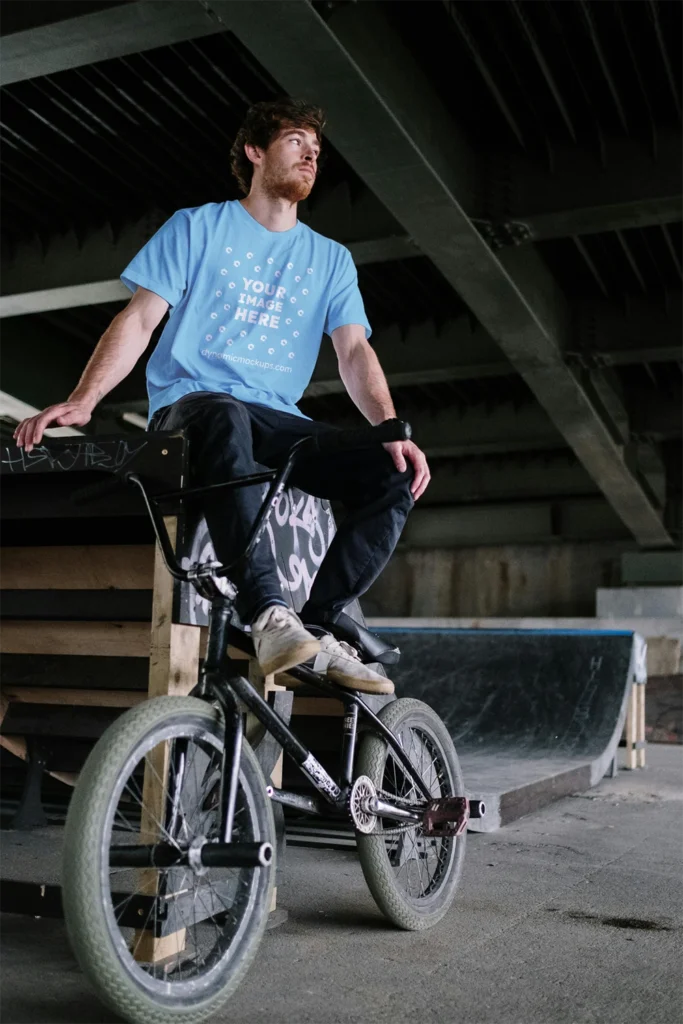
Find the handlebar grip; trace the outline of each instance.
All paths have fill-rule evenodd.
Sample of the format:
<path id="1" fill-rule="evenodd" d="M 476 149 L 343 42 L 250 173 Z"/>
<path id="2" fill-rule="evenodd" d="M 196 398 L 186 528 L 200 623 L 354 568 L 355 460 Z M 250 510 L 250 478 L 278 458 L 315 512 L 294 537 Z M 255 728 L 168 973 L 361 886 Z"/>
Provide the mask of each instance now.
<path id="1" fill-rule="evenodd" d="M 413 434 L 409 423 L 396 419 L 390 419 L 376 426 L 353 429 L 336 430 L 323 434 L 316 438 L 316 446 L 319 453 L 328 454 L 362 448 L 366 448 L 381 444 L 410 439 Z"/>
<path id="2" fill-rule="evenodd" d="M 117 473 L 112 474 L 108 474 L 106 479 L 86 486 L 76 490 L 71 495 L 72 502 L 77 505 L 85 505 L 99 498 L 103 497 L 120 489 L 122 485 L 128 482 L 128 476 Z"/>

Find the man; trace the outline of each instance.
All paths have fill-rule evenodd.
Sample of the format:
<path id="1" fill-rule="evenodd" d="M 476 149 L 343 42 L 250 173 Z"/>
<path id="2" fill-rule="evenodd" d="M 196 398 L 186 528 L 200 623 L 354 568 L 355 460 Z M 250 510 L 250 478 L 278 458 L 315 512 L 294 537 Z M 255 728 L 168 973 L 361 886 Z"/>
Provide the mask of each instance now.
<path id="1" fill-rule="evenodd" d="M 396 416 L 386 381 L 368 338 L 371 334 L 349 251 L 297 221 L 297 204 L 309 195 L 316 179 L 324 120 L 321 109 L 288 99 L 254 105 L 249 111 L 232 149 L 232 169 L 246 198 L 177 211 L 139 252 L 120 276 L 134 296 L 105 332 L 70 399 L 22 422 L 15 432 L 16 443 L 31 451 L 51 424 L 85 426 L 98 402 L 130 372 L 149 344 L 152 332 L 170 308 L 169 320 L 146 368 L 151 429 L 184 429 L 188 432 L 195 485 L 215 483 L 278 465 L 295 440 L 335 429 L 309 420 L 296 406 L 312 375 L 324 332 L 331 336 L 344 385 L 355 404 L 373 425 Z M 424 491 L 430 479 L 425 455 L 407 440 L 325 458 L 316 455 L 301 459 L 289 481 L 314 496 L 342 500 L 348 513 L 331 544 L 299 619 L 284 602 L 275 564 L 267 544 L 260 544 L 248 563 L 237 567 L 232 577 L 239 590 L 237 606 L 242 621 L 251 624 L 257 658 L 263 673 L 280 672 L 315 657 L 315 668 L 341 684 L 371 692 L 386 691 L 387 680 L 362 663 L 352 646 L 338 642 L 327 630 L 348 603 L 365 592 L 384 567 L 393 550 L 412 504 Z M 261 501 L 260 490 L 250 487 L 206 495 L 203 509 L 218 558 L 231 564 L 242 552 Z"/>

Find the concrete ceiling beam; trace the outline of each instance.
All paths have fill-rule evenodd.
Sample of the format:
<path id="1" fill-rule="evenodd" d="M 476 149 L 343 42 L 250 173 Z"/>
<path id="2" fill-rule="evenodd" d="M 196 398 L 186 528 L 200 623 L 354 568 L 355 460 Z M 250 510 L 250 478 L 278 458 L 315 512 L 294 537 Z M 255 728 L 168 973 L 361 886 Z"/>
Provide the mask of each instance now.
<path id="1" fill-rule="evenodd" d="M 92 13 L 88 13 L 8 35 L 0 39 L 0 86 L 6 85 L 90 64 L 225 31 L 223 27 L 196 0 L 139 0 Z"/>

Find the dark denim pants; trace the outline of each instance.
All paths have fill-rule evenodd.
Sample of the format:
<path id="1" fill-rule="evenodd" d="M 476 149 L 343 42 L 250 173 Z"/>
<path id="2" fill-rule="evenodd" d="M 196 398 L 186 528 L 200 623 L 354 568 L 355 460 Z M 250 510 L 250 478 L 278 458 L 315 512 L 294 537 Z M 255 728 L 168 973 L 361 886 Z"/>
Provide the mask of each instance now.
<path id="1" fill-rule="evenodd" d="M 349 602 L 365 593 L 383 569 L 393 551 L 414 501 L 411 494 L 412 468 L 400 474 L 388 453 L 379 446 L 339 453 L 333 456 L 313 455 L 300 458 L 289 479 L 289 484 L 317 497 L 340 501 L 347 512 L 319 569 L 301 617 L 308 624 L 333 622 Z M 154 414 L 151 430 L 184 430 L 189 438 L 193 485 L 198 486 L 216 483 L 280 466 L 291 446 L 300 438 L 338 429 L 321 423 L 254 404 L 242 402 L 225 395 L 204 392 L 191 394 Z M 262 502 L 262 487 L 255 486 L 222 491 L 202 497 L 202 507 L 218 559 L 225 563 L 233 562 L 246 547 L 248 535 Z M 268 542 L 260 542 L 247 565 L 243 560 L 231 575 L 239 591 L 236 608 L 243 622 L 250 623 L 271 603 L 284 603 L 277 571 Z"/>

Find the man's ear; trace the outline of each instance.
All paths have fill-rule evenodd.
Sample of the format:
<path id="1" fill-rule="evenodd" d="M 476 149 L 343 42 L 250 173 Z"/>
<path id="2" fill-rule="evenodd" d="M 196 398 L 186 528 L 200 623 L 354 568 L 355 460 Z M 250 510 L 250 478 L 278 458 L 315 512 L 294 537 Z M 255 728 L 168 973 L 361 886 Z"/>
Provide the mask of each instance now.
<path id="1" fill-rule="evenodd" d="M 257 146 L 247 143 L 244 146 L 245 153 L 248 158 L 255 166 L 259 166 L 263 157 L 263 151 Z"/>

